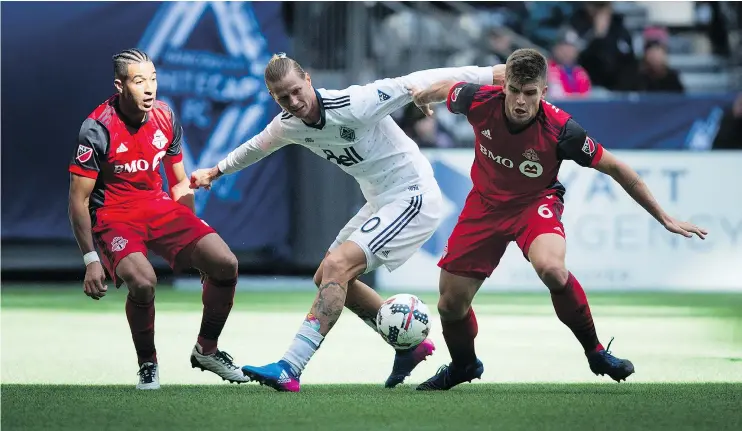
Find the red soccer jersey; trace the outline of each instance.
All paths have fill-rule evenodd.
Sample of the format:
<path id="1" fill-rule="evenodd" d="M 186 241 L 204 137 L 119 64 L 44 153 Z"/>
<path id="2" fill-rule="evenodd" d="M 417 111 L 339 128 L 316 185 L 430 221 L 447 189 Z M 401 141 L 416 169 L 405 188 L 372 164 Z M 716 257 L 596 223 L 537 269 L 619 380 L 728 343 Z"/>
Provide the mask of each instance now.
<path id="1" fill-rule="evenodd" d="M 91 216 L 95 224 L 95 212 L 98 208 L 125 204 L 140 200 L 156 199 L 168 196 L 163 190 L 163 181 L 159 171 L 160 161 L 167 156 L 173 164 L 182 160 L 181 145 L 182 128 L 169 106 L 162 102 L 156 101 L 152 110 L 147 114 L 144 122 L 138 125 L 126 124 L 118 108 L 118 95 L 114 95 L 94 110 L 83 123 L 79 133 L 77 149 L 69 166 L 69 172 L 97 180 L 90 198 Z"/>
<path id="2" fill-rule="evenodd" d="M 512 131 L 505 115 L 505 95 L 501 86 L 483 86 L 461 82 L 455 85 L 448 94 L 447 107 L 453 113 L 465 114 L 473 127 L 476 138 L 475 158 L 471 171 L 474 189 L 492 204 L 514 206 L 526 205 L 543 196 L 555 194 L 562 200 L 565 189 L 556 177 L 562 160 L 572 160 L 583 166 L 595 166 L 602 156 L 602 146 L 590 138 L 582 127 L 573 120 L 569 114 L 543 100 L 534 121 L 521 131 Z"/>

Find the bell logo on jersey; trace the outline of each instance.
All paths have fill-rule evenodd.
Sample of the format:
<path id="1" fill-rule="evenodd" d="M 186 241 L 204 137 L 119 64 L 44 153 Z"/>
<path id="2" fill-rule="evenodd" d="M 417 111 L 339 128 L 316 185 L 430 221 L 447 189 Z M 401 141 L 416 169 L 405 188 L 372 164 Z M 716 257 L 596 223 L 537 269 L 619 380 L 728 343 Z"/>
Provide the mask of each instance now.
<path id="1" fill-rule="evenodd" d="M 531 178 L 535 178 L 540 176 L 543 172 L 543 168 L 541 164 L 537 162 L 533 162 L 529 160 L 526 160 L 521 163 L 519 167 L 520 172 L 524 175 Z"/>
<path id="2" fill-rule="evenodd" d="M 480 144 L 480 150 L 483 154 L 496 163 L 509 168 L 513 168 L 514 164 L 513 164 L 512 160 L 495 155 L 489 150 L 487 148 Z"/>
<path id="3" fill-rule="evenodd" d="M 593 156 L 596 150 L 596 146 L 593 140 L 588 136 L 586 136 L 586 138 L 582 148 L 582 151 L 589 156 Z"/>
<path id="4" fill-rule="evenodd" d="M 140 159 L 131 161 L 122 165 L 114 165 L 114 173 L 118 174 L 121 173 L 136 173 L 142 171 L 146 171 L 152 167 L 152 171 L 157 171 L 159 167 L 159 163 L 166 154 L 166 151 L 159 151 L 154 157 L 151 164 L 146 160 Z"/>
<path id="5" fill-rule="evenodd" d="M 166 145 L 168 141 L 164 134 L 161 130 L 158 129 L 155 133 L 153 138 L 152 145 L 156 147 L 158 150 L 162 150 Z"/>
<path id="6" fill-rule="evenodd" d="M 332 150 L 327 149 L 323 150 L 325 154 L 328 161 L 334 160 L 338 165 L 349 167 L 364 161 L 364 160 L 357 152 L 353 147 L 347 147 L 343 149 L 345 154 L 335 155 Z"/>

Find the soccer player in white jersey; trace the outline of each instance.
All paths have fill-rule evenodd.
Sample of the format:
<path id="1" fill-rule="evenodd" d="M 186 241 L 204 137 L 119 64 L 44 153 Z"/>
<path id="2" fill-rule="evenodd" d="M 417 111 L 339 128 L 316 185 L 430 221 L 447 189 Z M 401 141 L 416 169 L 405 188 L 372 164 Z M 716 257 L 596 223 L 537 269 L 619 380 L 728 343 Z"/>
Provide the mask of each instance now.
<path id="1" fill-rule="evenodd" d="M 364 86 L 355 85 L 343 90 L 314 89 L 309 75 L 296 61 L 281 54 L 271 59 L 265 70 L 265 82 L 273 98 L 283 109 L 261 133 L 247 141 L 210 169 L 200 169 L 192 173 L 191 188 L 210 188 L 215 178 L 241 170 L 288 144 L 299 144 L 338 166 L 356 179 L 367 202 L 339 233 L 316 272 L 314 279 L 319 291 L 311 308 L 288 350 L 280 361 L 262 367 L 244 366 L 242 371 L 252 379 L 281 391 L 299 392 L 301 373 L 346 306 L 376 331 L 375 316 L 383 301 L 377 292 L 356 278 L 381 266 L 393 271 L 408 260 L 432 235 L 439 225 L 442 207 L 442 197 L 430 164 L 413 142 L 388 115 L 411 101 L 414 88 L 425 88 L 438 81 L 446 79 L 484 84 L 501 83 L 504 76 L 504 66 L 449 68 L 427 70 L 392 79 L 383 79 Z M 397 352 L 392 372 L 384 385 L 392 388 L 402 382 L 420 362 L 432 354 L 435 347 L 429 338 L 414 349 Z"/>

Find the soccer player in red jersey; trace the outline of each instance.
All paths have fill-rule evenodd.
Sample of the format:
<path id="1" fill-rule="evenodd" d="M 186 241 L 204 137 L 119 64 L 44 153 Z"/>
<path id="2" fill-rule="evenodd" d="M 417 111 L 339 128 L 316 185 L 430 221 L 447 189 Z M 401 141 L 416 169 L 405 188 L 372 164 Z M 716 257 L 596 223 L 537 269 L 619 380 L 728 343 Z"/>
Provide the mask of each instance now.
<path id="1" fill-rule="evenodd" d="M 481 284 L 494 271 L 510 242 L 514 240 L 549 290 L 557 316 L 573 333 L 584 349 L 591 371 L 598 375 L 607 375 L 617 381 L 624 380 L 635 371 L 630 361 L 613 356 L 598 340 L 585 292 L 576 278 L 565 266 L 566 243 L 564 227 L 561 221 L 565 189 L 556 178 L 562 160 L 571 160 L 609 175 L 623 187 L 627 193 L 669 231 L 688 237 L 695 235 L 703 239 L 708 232 L 689 223 L 677 220 L 665 213 L 636 172 L 587 135 L 586 131 L 567 113 L 542 99 L 546 93 L 547 61 L 539 52 L 529 49 L 516 50 L 507 60 L 505 87 L 441 81 L 413 95 L 415 103 L 429 116 L 432 112 L 428 104 L 446 101 L 450 112 L 466 115 L 476 134 L 475 158 L 471 171 L 473 186 L 439 262 L 441 270 L 438 309 L 441 316 L 443 334 L 453 361 L 427 381 L 417 386 L 417 390 L 447 390 L 461 383 L 482 377 L 483 365 L 475 354 L 474 342 L 478 329 L 471 303 Z"/>
<path id="2" fill-rule="evenodd" d="M 69 166 L 70 173 L 69 212 L 72 227 L 86 266 L 84 293 L 96 301 L 106 295 L 104 266 L 117 288 L 124 282 L 129 290 L 125 308 L 140 368 L 137 389 L 158 389 L 160 385 L 154 337 L 156 275 L 147 257 L 147 248 L 165 258 L 174 269 L 196 267 L 203 275 L 203 316 L 199 334 L 191 356 L 191 366 L 210 371 L 231 382 L 249 381 L 227 353 L 217 348 L 217 341 L 232 308 L 238 269 L 237 259 L 220 236 L 194 213 L 194 196 L 184 169 L 181 150 L 182 127 L 170 107 L 156 99 L 157 84 L 155 67 L 146 53 L 136 49 L 128 49 L 113 56 L 115 94 L 95 109 L 82 124 L 76 149 Z M 171 195 L 164 192 L 159 167 L 161 161 L 164 165 Z"/>

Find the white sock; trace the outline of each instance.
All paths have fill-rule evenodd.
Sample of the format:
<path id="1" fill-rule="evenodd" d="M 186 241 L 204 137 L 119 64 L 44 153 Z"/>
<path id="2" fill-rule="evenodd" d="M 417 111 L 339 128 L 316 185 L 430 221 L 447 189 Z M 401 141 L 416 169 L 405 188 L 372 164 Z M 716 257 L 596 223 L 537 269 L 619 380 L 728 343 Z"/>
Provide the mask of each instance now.
<path id="1" fill-rule="evenodd" d="M 320 324 L 318 320 L 312 314 L 308 314 L 296 335 L 289 348 L 281 359 L 290 365 L 293 373 L 298 377 L 302 372 L 322 342 L 324 338 L 319 332 Z"/>

